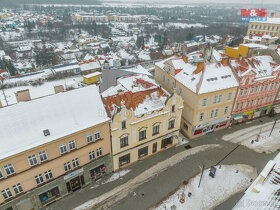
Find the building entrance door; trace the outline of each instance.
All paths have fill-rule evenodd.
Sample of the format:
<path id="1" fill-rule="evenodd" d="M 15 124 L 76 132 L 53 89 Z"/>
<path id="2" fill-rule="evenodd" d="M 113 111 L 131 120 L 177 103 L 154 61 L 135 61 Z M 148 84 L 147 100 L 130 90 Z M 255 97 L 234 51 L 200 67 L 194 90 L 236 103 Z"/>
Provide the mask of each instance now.
<path id="1" fill-rule="evenodd" d="M 173 137 L 170 137 L 162 140 L 161 148 L 166 148 L 169 144 L 173 144 Z"/>
<path id="2" fill-rule="evenodd" d="M 81 185 L 80 177 L 78 177 L 80 176 L 76 177 L 71 180 L 70 179 L 70 184 L 72 191 L 73 191 L 80 187 Z"/>

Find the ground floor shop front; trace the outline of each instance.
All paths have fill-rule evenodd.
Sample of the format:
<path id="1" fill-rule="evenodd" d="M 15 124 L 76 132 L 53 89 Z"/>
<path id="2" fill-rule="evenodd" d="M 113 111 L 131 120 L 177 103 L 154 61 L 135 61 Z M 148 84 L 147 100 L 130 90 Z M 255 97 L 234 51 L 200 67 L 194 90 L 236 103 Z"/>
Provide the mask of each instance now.
<path id="1" fill-rule="evenodd" d="M 177 144 L 178 142 L 179 130 L 178 130 L 169 134 L 150 140 L 147 141 L 132 148 L 130 148 L 124 151 L 117 154 L 113 155 L 113 159 L 114 171 L 118 170 L 127 166 L 131 164 L 156 153 L 165 149 L 173 146 Z"/>
<path id="2" fill-rule="evenodd" d="M 194 138 L 211 133 L 218 130 L 228 127 L 230 124 L 231 117 L 229 116 L 227 117 L 226 117 L 212 121 L 202 124 L 194 126 L 192 125 L 188 122 L 183 119 L 182 120 L 181 128 L 183 133 L 187 135 L 190 139 Z"/>
<path id="3" fill-rule="evenodd" d="M 250 120 L 267 115 L 268 115 L 273 108 L 273 106 L 265 106 L 267 107 L 257 108 L 259 109 L 254 109 L 244 112 L 233 115 L 232 116 L 232 123 L 235 124 Z"/>
<path id="4" fill-rule="evenodd" d="M 72 193 L 100 178 L 106 173 L 111 173 L 113 169 L 112 158 L 111 153 L 99 159 L 97 159 L 89 163 L 78 169 L 74 170 L 67 174 L 54 179 L 33 190 L 22 195 L 17 198 L 15 198 L 9 202 L 4 204 L 0 208 L 2 210 L 35 210 L 40 209 L 47 206 L 70 193 Z"/>

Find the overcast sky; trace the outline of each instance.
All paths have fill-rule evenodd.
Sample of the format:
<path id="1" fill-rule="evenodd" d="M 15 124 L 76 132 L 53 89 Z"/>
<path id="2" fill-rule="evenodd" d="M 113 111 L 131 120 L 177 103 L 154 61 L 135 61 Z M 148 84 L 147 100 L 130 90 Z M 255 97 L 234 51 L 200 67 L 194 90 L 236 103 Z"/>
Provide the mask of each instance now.
<path id="1" fill-rule="evenodd" d="M 162 3 L 170 3 L 174 2 L 175 3 L 179 3 L 179 2 L 187 4 L 188 3 L 226 3 L 251 4 L 258 4 L 266 6 L 264 5 L 268 4 L 280 4 L 280 1 L 278 0 L 104 0 L 105 1 L 114 1 L 119 2 L 117 1 L 124 2 L 145 2 Z M 104 1 L 102 0 L 100 0 L 100 1 Z"/>

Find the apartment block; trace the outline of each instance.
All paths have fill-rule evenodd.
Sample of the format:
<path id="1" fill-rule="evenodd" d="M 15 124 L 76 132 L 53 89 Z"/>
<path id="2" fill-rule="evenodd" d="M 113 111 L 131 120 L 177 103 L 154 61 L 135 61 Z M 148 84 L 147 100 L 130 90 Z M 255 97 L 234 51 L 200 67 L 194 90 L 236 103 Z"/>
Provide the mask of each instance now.
<path id="1" fill-rule="evenodd" d="M 25 102 L 19 102 L 18 104 L 6 107 L 0 109 L 1 127 L 0 134 L 1 138 L 0 145 L 0 209 L 15 209 L 19 210 L 40 209 L 70 193 L 75 191 L 97 179 L 105 173 L 110 173 L 112 169 L 111 147 L 110 140 L 110 120 L 105 109 L 97 86 L 90 86 L 45 97 L 38 99 Z"/>
<path id="2" fill-rule="evenodd" d="M 231 118 L 231 112 L 234 104 L 234 100 L 239 86 L 238 81 L 229 64 L 229 58 L 223 57 L 221 62 L 210 62 L 201 58 L 197 63 L 189 63 L 186 55 L 181 57 L 175 57 L 156 63 L 155 72 L 155 80 L 165 89 L 170 92 L 175 88 L 178 95 L 182 96 L 184 103 L 184 108 L 182 113 L 181 128 L 184 133 L 190 138 L 194 138 L 229 126 Z"/>
<path id="3" fill-rule="evenodd" d="M 263 35 L 280 36 L 280 18 L 278 17 L 267 17 L 267 21 L 253 21 L 249 23 L 248 31 L 247 32 L 247 36 L 252 35 Z"/>
<path id="4" fill-rule="evenodd" d="M 239 80 L 240 87 L 237 94 L 233 110 L 232 112 L 233 122 L 241 122 L 250 119 L 259 117 L 268 114 L 273 106 L 274 103 L 277 99 L 279 90 L 280 74 L 280 66 L 275 62 L 271 56 L 267 55 L 257 56 L 244 58 L 240 59 L 242 60 L 236 59 L 231 60 L 231 64 Z"/>

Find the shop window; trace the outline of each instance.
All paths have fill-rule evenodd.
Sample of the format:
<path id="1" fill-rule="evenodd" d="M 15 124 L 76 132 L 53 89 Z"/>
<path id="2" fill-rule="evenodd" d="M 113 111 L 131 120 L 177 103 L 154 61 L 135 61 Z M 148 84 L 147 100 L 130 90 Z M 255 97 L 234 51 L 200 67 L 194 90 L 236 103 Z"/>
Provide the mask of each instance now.
<path id="1" fill-rule="evenodd" d="M 39 195 L 39 199 L 43 205 L 48 202 L 54 199 L 59 196 L 60 196 L 60 192 L 58 187 L 55 187 Z"/>
<path id="2" fill-rule="evenodd" d="M 106 168 L 104 164 L 102 164 L 90 170 L 90 176 L 94 179 L 98 178 L 104 173 Z"/>
<path id="3" fill-rule="evenodd" d="M 122 166 L 126 164 L 130 163 L 130 153 L 128 154 L 123 156 L 119 158 L 119 166 Z"/>
<path id="4" fill-rule="evenodd" d="M 148 155 L 148 146 L 145 147 L 138 150 L 138 159 L 147 155 Z"/>

